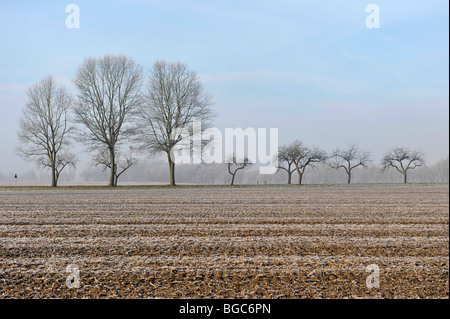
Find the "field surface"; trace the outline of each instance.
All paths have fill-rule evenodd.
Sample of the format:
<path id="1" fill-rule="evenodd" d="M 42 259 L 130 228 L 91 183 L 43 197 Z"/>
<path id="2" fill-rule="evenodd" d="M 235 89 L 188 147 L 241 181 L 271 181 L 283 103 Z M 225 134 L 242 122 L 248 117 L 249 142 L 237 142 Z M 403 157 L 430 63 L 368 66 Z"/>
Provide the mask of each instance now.
<path id="1" fill-rule="evenodd" d="M 0 188 L 0 298 L 320 298 L 449 298 L 449 189 L 447 184 L 432 185 L 381 185 L 278 187 L 208 187 L 91 189 L 87 188 L 35 189 Z M 66 272 L 68 265 L 77 265 L 79 276 L 79 288 L 66 278 L 77 273 L 73 270 Z M 366 270 L 368 265 L 375 265 L 379 271 L 379 289 L 372 279 L 377 275 Z"/>

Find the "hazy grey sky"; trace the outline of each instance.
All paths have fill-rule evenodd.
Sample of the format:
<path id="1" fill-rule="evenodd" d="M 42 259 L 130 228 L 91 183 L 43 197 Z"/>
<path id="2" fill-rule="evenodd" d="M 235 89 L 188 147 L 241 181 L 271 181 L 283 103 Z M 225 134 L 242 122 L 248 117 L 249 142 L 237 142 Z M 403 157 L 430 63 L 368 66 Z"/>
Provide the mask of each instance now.
<path id="1" fill-rule="evenodd" d="M 123 53 L 132 57 L 147 70 L 156 60 L 181 61 L 199 73 L 207 91 L 213 96 L 218 116 L 216 126 L 221 129 L 228 127 L 279 127 L 279 144 L 285 144 L 299 138 L 309 145 L 314 144 L 327 150 L 354 143 L 371 152 L 376 164 L 387 149 L 402 145 L 425 151 L 429 165 L 449 154 L 448 35 L 448 1 L 322 1 L 318 0 L 244 1 L 118 1 L 77 1 L 14 1 L 0 0 L 0 150 L 0 171 L 7 173 L 35 167 L 15 155 L 17 121 L 26 102 L 26 88 L 50 73 L 64 85 L 73 90 L 72 78 L 84 57 Z M 380 9 L 380 28 L 370 29 L 366 27 L 366 5 L 376 3 Z M 66 6 L 73 3 L 80 7 L 80 29 L 66 28 Z M 85 163 L 87 155 L 80 155 Z"/>

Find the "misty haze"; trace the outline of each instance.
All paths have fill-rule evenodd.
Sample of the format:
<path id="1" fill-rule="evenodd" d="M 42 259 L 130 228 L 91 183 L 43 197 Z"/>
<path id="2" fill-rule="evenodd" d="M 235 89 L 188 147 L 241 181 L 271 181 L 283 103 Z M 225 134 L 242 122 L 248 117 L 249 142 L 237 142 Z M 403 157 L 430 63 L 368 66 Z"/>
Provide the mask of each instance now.
<path id="1" fill-rule="evenodd" d="M 213 317 L 240 314 L 285 318 L 304 309 L 300 299 L 449 299 L 449 100 L 448 1 L 385 1 L 255 1 L 156 0 L 134 1 L 3 1 L 0 5 L 0 299 L 146 299 L 148 308 L 161 310 L 168 318 L 192 315 Z"/>

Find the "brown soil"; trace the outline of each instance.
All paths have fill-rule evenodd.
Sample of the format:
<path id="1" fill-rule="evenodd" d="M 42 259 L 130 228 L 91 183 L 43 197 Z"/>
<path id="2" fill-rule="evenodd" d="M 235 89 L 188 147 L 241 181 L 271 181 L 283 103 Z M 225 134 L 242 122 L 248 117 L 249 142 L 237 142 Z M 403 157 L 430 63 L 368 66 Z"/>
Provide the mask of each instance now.
<path id="1" fill-rule="evenodd" d="M 276 187 L 224 187 L 116 189 L 0 189 L 0 298 L 319 298 L 449 298 L 449 189 L 447 184 L 435 185 L 396 185 Z M 376 264 L 380 271 L 380 288 L 368 288 L 366 266 Z M 66 267 L 72 264 L 78 265 L 81 288 L 68 288 Z"/>

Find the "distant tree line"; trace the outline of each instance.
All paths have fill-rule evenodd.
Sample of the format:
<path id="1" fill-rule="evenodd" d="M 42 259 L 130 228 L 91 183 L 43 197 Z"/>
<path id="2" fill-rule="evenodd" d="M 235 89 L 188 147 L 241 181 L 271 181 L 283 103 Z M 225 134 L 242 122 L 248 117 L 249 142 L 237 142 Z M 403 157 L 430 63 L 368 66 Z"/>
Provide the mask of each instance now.
<path id="1" fill-rule="evenodd" d="M 291 185 L 291 175 L 296 171 L 298 175 L 298 184 L 301 185 L 303 176 L 307 167 L 314 167 L 314 163 L 321 163 L 327 165 L 331 168 L 338 170 L 340 169 L 344 170 L 347 176 L 347 183 L 351 184 L 352 171 L 358 167 L 366 168 L 371 161 L 369 152 L 360 150 L 357 145 L 351 145 L 345 148 L 335 148 L 328 157 L 326 152 L 316 147 L 309 148 L 302 142 L 297 140 L 288 145 L 281 146 L 278 153 L 279 168 L 287 172 L 287 183 Z M 403 175 L 403 182 L 407 184 L 407 176 L 409 171 L 425 165 L 425 153 L 415 150 L 411 150 L 405 147 L 396 147 L 386 152 L 380 164 L 381 170 L 395 169 Z"/>
<path id="2" fill-rule="evenodd" d="M 30 87 L 27 92 L 28 100 L 20 119 L 17 133 L 20 144 L 16 149 L 18 154 L 26 159 L 32 159 L 40 167 L 48 167 L 51 172 L 51 186 L 57 186 L 61 172 L 68 167 L 76 168 L 77 156 L 71 152 L 71 142 L 75 140 L 84 144 L 91 155 L 93 164 L 109 171 L 109 186 L 116 186 L 120 176 L 137 163 L 135 153 L 143 153 L 150 157 L 159 154 L 166 154 L 169 170 L 169 184 L 175 186 L 175 165 L 171 156 L 172 148 L 183 140 L 177 133 L 179 128 L 187 128 L 192 131 L 190 125 L 194 119 L 202 121 L 202 131 L 212 126 L 215 115 L 211 108 L 211 96 L 205 93 L 198 75 L 181 62 L 168 63 L 164 61 L 156 61 L 145 77 L 143 68 L 125 55 L 107 55 L 98 58 L 86 58 L 77 70 L 73 81 L 78 94 L 73 97 L 67 89 L 57 84 L 52 76 L 48 76 Z M 309 147 L 298 139 L 290 144 L 281 146 L 278 153 L 279 170 L 286 172 L 288 185 L 292 183 L 292 174 L 297 174 L 297 184 L 302 185 L 307 170 L 323 164 L 332 169 L 344 171 L 350 184 L 354 170 L 360 167 L 367 168 L 371 161 L 369 152 L 363 151 L 356 145 L 335 149 L 329 154 L 317 147 Z M 394 170 L 402 175 L 404 184 L 408 182 L 408 172 L 425 165 L 424 153 L 404 147 L 397 147 L 387 151 L 380 163 L 381 171 Z M 234 185 L 238 171 L 250 168 L 252 163 L 246 158 L 239 160 L 234 157 L 226 168 L 231 180 L 230 184 Z M 122 147 L 126 144 L 132 145 L 125 153 Z"/>
<path id="3" fill-rule="evenodd" d="M 142 185 L 151 184 L 168 185 L 170 181 L 167 165 L 167 159 L 162 155 L 148 158 L 145 154 L 136 154 L 136 163 L 120 176 L 118 185 Z M 177 166 L 177 185 L 187 184 L 222 185 L 230 185 L 231 177 L 227 169 L 228 163 L 215 163 L 206 165 L 181 164 Z M 79 161 L 75 169 L 65 169 L 59 178 L 58 185 L 106 185 L 109 178 L 109 169 L 103 170 L 89 162 Z M 366 167 L 357 167 L 352 172 L 352 184 L 383 183 L 403 183 L 403 176 L 396 169 L 382 170 L 379 164 L 380 161 L 373 161 Z M 408 174 L 408 183 L 449 183 L 449 157 L 445 158 L 425 166 L 410 170 Z M 317 163 L 312 167 L 307 169 L 302 180 L 302 185 L 316 184 L 321 185 L 347 184 L 347 175 L 343 169 L 334 169 L 323 163 Z M 0 171 L 0 185 L 47 185 L 49 181 L 49 169 L 37 170 L 30 167 L 15 171 Z M 239 170 L 235 177 L 234 185 L 262 185 L 287 184 L 287 172 L 280 169 L 277 173 L 270 175 L 260 174 L 258 165 L 254 165 L 243 170 Z M 292 184 L 298 186 L 297 173 L 293 173 Z M 16 173 L 18 177 L 16 181 L 14 177 Z M 236 166 L 232 164 L 231 169 Z"/>

